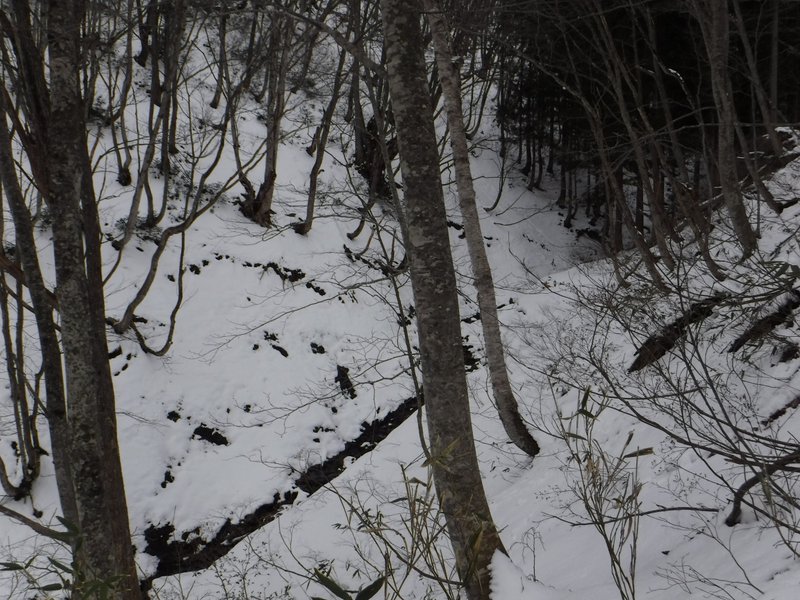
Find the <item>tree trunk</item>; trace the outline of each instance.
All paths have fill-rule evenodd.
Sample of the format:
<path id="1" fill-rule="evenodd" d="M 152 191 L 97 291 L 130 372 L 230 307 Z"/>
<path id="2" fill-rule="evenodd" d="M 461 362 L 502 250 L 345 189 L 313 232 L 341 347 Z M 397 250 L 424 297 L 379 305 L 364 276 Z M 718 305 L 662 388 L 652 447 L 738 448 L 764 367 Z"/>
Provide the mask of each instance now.
<path id="1" fill-rule="evenodd" d="M 457 570 L 470 600 L 490 598 L 490 562 L 496 550 L 504 550 L 492 519 L 483 488 L 473 440 L 468 393 L 464 368 L 455 276 L 449 244 L 439 168 L 439 160 L 423 52 L 424 45 L 420 28 L 420 4 L 418 0 L 381 0 L 389 84 L 398 136 L 403 178 L 407 227 L 405 244 L 410 260 L 410 271 L 418 319 L 419 340 L 433 473 L 439 499 L 455 554 Z"/>
<path id="2" fill-rule="evenodd" d="M 76 523 L 78 519 L 68 450 L 70 438 L 66 412 L 61 356 L 53 313 L 54 303 L 49 291 L 45 286 L 36 251 L 32 219 L 23 197 L 15 170 L 10 138 L 6 127 L 0 127 L 0 177 L 13 220 L 19 255 L 35 316 L 45 381 L 46 402 L 45 406 L 50 434 L 52 457 L 62 512 L 67 520 Z M 0 97 L 0 113 L 5 118 L 5 99 Z"/>
<path id="3" fill-rule="evenodd" d="M 110 597 L 121 600 L 141 599 L 133 555 L 116 435 L 113 385 L 109 367 L 102 300 L 102 280 L 95 265 L 99 255 L 99 238 L 95 235 L 97 223 L 86 223 L 80 197 L 90 189 L 84 180 L 87 155 L 84 109 L 80 91 L 80 34 L 85 5 L 82 0 L 60 0 L 49 5 L 50 109 L 46 154 L 48 175 L 46 199 L 53 215 L 53 243 L 67 391 L 67 412 L 70 424 L 70 456 L 82 543 L 77 558 L 84 582 L 114 580 L 119 582 Z"/>
<path id="4" fill-rule="evenodd" d="M 434 0 L 423 0 L 432 36 L 447 115 L 460 210 L 462 214 L 465 237 L 472 267 L 493 394 L 501 421 L 508 437 L 517 447 L 530 456 L 538 454 L 540 448 L 529 432 L 519 412 L 518 405 L 509 380 L 498 318 L 494 284 L 480 225 L 469 159 L 469 152 L 464 124 L 460 90 L 459 74 L 454 65 L 446 25 L 440 9 Z"/>
<path id="5" fill-rule="evenodd" d="M 340 96 L 341 87 L 345 77 L 344 70 L 347 53 L 343 48 L 340 53 L 331 94 L 331 98 L 323 114 L 321 123 L 318 127 L 315 137 L 316 145 L 314 149 L 315 159 L 309 178 L 309 185 L 306 214 L 305 220 L 294 225 L 294 230 L 301 235 L 306 235 L 310 230 L 313 223 L 319 175 L 325 155 L 330 129 L 333 119 L 333 115 Z"/>
<path id="6" fill-rule="evenodd" d="M 775 129 L 776 123 L 773 119 L 774 111 L 769 102 L 766 91 L 762 83 L 753 49 L 749 39 L 739 0 L 734 0 L 733 4 L 736 28 L 742 45 L 748 67 L 752 93 L 754 94 L 761 114 L 762 122 L 776 158 L 780 156 L 783 152 L 782 144 Z"/>
<path id="7" fill-rule="evenodd" d="M 777 124 L 778 119 L 778 84 L 779 62 L 779 38 L 780 0 L 772 0 L 771 7 L 770 36 L 770 72 L 769 76 L 770 96 L 770 123 Z"/>
<path id="8" fill-rule="evenodd" d="M 228 14 L 226 10 L 221 10 L 218 17 L 219 21 L 218 29 L 219 43 L 219 55 L 217 69 L 217 82 L 214 95 L 209 105 L 214 109 L 218 108 L 221 99 L 224 86 L 225 74 L 225 66 L 227 62 L 226 40 L 227 34 L 227 20 Z"/>
<path id="9" fill-rule="evenodd" d="M 736 170 L 735 124 L 736 117 L 728 67 L 729 46 L 729 20 L 727 0 L 695 0 L 694 4 L 696 16 L 701 28 L 708 58 L 711 83 L 718 118 L 717 161 L 722 196 L 737 238 L 743 249 L 745 256 L 749 255 L 756 249 L 757 243 L 756 235 L 751 225 L 741 197 Z"/>

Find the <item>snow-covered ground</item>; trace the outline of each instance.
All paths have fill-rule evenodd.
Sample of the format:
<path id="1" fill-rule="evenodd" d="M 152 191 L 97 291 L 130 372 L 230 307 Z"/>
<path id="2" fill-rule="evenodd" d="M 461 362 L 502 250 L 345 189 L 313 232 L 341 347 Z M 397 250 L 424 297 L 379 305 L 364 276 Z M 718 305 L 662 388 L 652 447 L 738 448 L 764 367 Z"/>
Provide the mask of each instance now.
<path id="1" fill-rule="evenodd" d="M 359 590 L 384 575 L 388 582 L 377 598 L 453 598 L 452 571 L 420 448 L 418 421 L 412 416 L 329 485 L 308 497 L 294 486 L 298 475 L 342 451 L 369 423 L 397 408 L 413 393 L 394 291 L 376 262 L 384 259 L 377 235 L 367 230 L 351 241 L 359 203 L 347 193 L 346 152 L 332 142 L 316 222 L 306 237 L 289 227 L 303 212 L 311 159 L 304 150 L 313 129 L 293 133 L 281 147 L 273 229 L 265 230 L 244 217 L 236 205 L 236 187 L 187 232 L 183 300 L 172 347 L 163 358 L 143 353 L 133 335 L 108 332 L 117 397 L 121 453 L 137 560 L 144 576 L 151 576 L 159 565 L 147 551 L 146 531 L 172 526 L 169 540 L 208 539 L 224 526 L 289 493 L 299 497 L 266 526 L 244 538 L 208 570 L 155 579 L 151 593 L 156 599 L 237 599 L 333 597 L 314 577 L 314 568 L 323 571 L 349 590 Z M 642 424 L 611 401 L 599 412 L 610 379 L 631 390 L 652 389 L 658 378 L 647 371 L 626 375 L 637 346 L 663 322 L 680 315 L 680 299 L 661 299 L 633 276 L 631 288 L 619 288 L 598 244 L 565 228 L 555 202 L 557 179 L 546 178 L 544 191 L 529 192 L 512 172 L 496 210 L 481 214 L 509 351 L 509 366 L 523 412 L 544 450 L 532 461 L 506 442 L 490 399 L 473 294 L 452 186 L 447 186 L 454 256 L 462 285 L 461 312 L 466 347 L 477 361 L 469 375 L 475 432 L 485 487 L 509 557 L 497 556 L 493 564 L 495 600 L 604 600 L 618 597 L 606 545 L 574 493 L 589 458 L 626 456 L 602 501 L 614 511 L 614 494 L 637 489 L 632 501 L 646 517 L 620 521 L 621 573 L 630 573 L 632 542 L 636 541 L 635 597 L 659 600 L 680 598 L 795 599 L 800 579 L 797 561 L 769 523 L 746 511 L 741 525 L 725 526 L 732 493 L 713 473 L 723 473 L 735 488 L 746 476 L 720 459 L 681 448 L 656 429 Z M 768 344 L 738 361 L 723 350 L 746 327 L 735 307 L 728 307 L 697 329 L 697 336 L 718 332 L 702 349 L 712 370 L 749 369 L 727 388 L 746 392 L 753 413 L 765 418 L 799 394 L 798 360 L 771 364 Z M 164 253 L 153 290 L 136 312 L 140 331 L 154 347 L 163 342 L 175 299 L 180 247 L 176 236 Z M 107 285 L 107 314 L 118 319 L 141 285 L 155 244 L 136 234 Z M 800 205 L 779 216 L 763 214 L 761 259 L 799 266 Z M 755 261 L 736 267 L 737 276 L 725 284 L 712 284 L 687 243 L 683 270 L 667 277 L 689 294 L 722 289 L 735 296 L 745 289 Z M 6 562 L 63 555 L 63 550 L 8 520 L 1 520 L 0 538 Z M 130 193 L 98 170 L 104 230 L 117 235 L 116 223 L 127 214 Z M 488 141 L 472 162 L 481 206 L 493 203 L 499 180 L 498 160 Z M 43 522 L 58 525 L 52 466 L 46 460 L 32 495 Z M 381 239 L 397 261 L 402 257 L 391 207 L 376 207 Z M 0 581 L 0 599 L 37 597 L 16 571 Z M 626 298 L 640 311 L 624 317 L 635 329 L 626 330 L 610 309 L 603 320 L 589 307 L 606 308 Z M 243 110 L 239 126 L 254 148 L 264 131 L 256 110 Z M 799 195 L 797 161 L 776 178 L 775 186 L 787 199 Z M 800 420 L 791 411 L 769 426 L 784 439 L 796 441 Z M 191 103 L 204 115 L 212 87 L 201 83 L 193 89 Z M 404 314 L 413 316 L 410 288 L 403 273 L 397 277 Z M 611 369 L 605 381 L 585 358 L 595 353 Z M 291 105 L 314 115 L 322 105 L 307 97 Z M 214 179 L 223 182 L 234 170 L 227 154 Z M 736 261 L 732 244 L 715 248 L 720 261 Z M 31 517 L 35 506 L 25 500 L 8 505 Z M 110 272 L 118 254 L 107 244 L 104 256 Z M 1 442 L 5 464 L 15 464 L 10 444 Z M 487 116 L 482 134 L 491 141 L 493 127 Z M 181 219 L 177 202 L 165 225 Z M 613 302 L 601 303 L 605 289 L 613 290 Z M 796 327 L 785 326 L 781 334 L 797 337 Z M 663 364 L 680 366 L 680 357 L 667 357 Z M 589 427 L 594 445 L 585 447 Z"/>

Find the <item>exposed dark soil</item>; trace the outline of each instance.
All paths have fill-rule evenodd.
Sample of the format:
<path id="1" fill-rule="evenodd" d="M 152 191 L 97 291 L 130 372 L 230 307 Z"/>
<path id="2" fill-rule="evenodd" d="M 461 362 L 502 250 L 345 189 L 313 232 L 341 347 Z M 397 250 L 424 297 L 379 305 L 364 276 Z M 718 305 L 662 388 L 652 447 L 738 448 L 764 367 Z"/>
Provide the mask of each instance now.
<path id="1" fill-rule="evenodd" d="M 481 319 L 481 315 L 479 311 L 478 311 L 471 315 L 470 315 L 461 319 L 461 322 L 468 324 L 470 324 L 478 321 Z"/>
<path id="2" fill-rule="evenodd" d="M 248 268 L 254 268 L 263 270 L 265 272 L 272 271 L 285 282 L 294 283 L 303 279 L 307 276 L 301 269 L 285 267 L 271 261 L 266 263 L 245 261 L 240 264 Z M 214 253 L 214 257 L 217 261 L 224 260 L 228 260 L 235 263 L 236 261 L 234 258 L 226 254 Z M 205 267 L 209 261 L 203 261 Z"/>
<path id="3" fill-rule="evenodd" d="M 480 362 L 478 358 L 473 354 L 474 347 L 473 345 L 464 343 L 462 346 L 464 357 L 465 369 L 467 373 L 475 371 L 481 367 Z"/>
<path id="4" fill-rule="evenodd" d="M 316 293 L 321 296 L 324 296 L 328 293 L 324 289 L 312 281 L 308 281 L 305 285 L 307 289 L 310 289 Z"/>
<path id="5" fill-rule="evenodd" d="M 340 388 L 344 395 L 352 399 L 358 397 L 353 384 L 349 376 L 349 368 L 337 365 L 337 374 L 333 380 L 338 383 Z"/>
<path id="6" fill-rule="evenodd" d="M 672 349 L 675 345 L 685 334 L 689 326 L 703 320 L 712 314 L 714 308 L 727 298 L 724 294 L 715 295 L 693 304 L 689 308 L 683 315 L 663 328 L 656 334 L 649 336 L 636 352 L 636 358 L 628 369 L 629 373 L 640 370 L 654 363 Z"/>
<path id="7" fill-rule="evenodd" d="M 756 321 L 731 344 L 728 352 L 735 352 L 747 344 L 757 343 L 776 328 L 790 319 L 796 309 L 800 308 L 800 290 L 795 289 L 790 291 L 787 297 L 773 311 Z"/>
<path id="8" fill-rule="evenodd" d="M 800 394 L 788 402 L 781 408 L 777 410 L 772 413 L 765 419 L 761 421 L 761 424 L 765 426 L 769 425 L 783 416 L 790 410 L 800 407 Z"/>
<path id="9" fill-rule="evenodd" d="M 230 551 L 241 539 L 275 519 L 283 507 L 292 505 L 298 495 L 297 489 L 311 495 L 332 481 L 344 471 L 346 459 L 356 459 L 368 453 L 418 409 L 418 401 L 415 396 L 406 400 L 397 408 L 381 419 L 361 424 L 361 434 L 355 439 L 345 444 L 345 448 L 336 455 L 300 474 L 294 482 L 295 489 L 286 491 L 281 495 L 276 493 L 272 499 L 235 523 L 229 520 L 209 540 L 200 535 L 198 529 L 177 534 L 172 523 L 152 524 L 144 532 L 146 546 L 144 551 L 158 559 L 158 565 L 154 574 L 141 582 L 142 590 L 150 590 L 154 579 L 165 576 L 205 569 Z"/>
<path id="10" fill-rule="evenodd" d="M 226 446 L 230 444 L 229 440 L 216 428 L 211 428 L 202 423 L 193 431 L 192 438 L 198 438 L 213 444 L 216 445 Z"/>

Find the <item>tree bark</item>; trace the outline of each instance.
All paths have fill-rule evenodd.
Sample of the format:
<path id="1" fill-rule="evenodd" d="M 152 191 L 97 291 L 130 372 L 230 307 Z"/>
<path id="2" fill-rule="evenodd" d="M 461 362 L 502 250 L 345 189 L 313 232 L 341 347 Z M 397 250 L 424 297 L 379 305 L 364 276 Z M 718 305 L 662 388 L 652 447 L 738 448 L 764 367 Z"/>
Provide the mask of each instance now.
<path id="1" fill-rule="evenodd" d="M 85 180 L 88 161 L 83 99 L 80 92 L 81 44 L 81 25 L 85 9 L 84 0 L 60 0 L 50 3 L 48 29 L 50 68 L 50 107 L 46 153 L 48 174 L 46 199 L 53 216 L 53 243 L 67 392 L 67 412 L 70 424 L 70 456 L 79 522 L 78 526 L 82 541 L 76 558 L 83 581 L 115 581 L 109 597 L 120 600 L 140 600 L 117 444 L 113 388 L 103 319 L 102 282 L 97 266 L 100 252 L 99 225 L 85 220 L 86 198 L 81 199 L 91 188 Z M 96 220 L 97 211 L 86 211 Z"/>
<path id="2" fill-rule="evenodd" d="M 294 225 L 294 230 L 301 235 L 306 235 L 310 230 L 313 223 L 318 183 L 318 179 L 324 159 L 334 111 L 339 100 L 342 85 L 345 78 L 344 70 L 347 54 L 346 50 L 341 49 L 331 93 L 331 98 L 322 116 L 322 121 L 318 127 L 315 136 L 316 144 L 311 143 L 314 147 L 315 160 L 309 178 L 309 187 L 307 199 L 306 217 L 304 221 Z"/>
<path id="3" fill-rule="evenodd" d="M 711 83 L 718 121 L 717 154 L 717 162 L 722 196 L 736 236 L 746 256 L 750 255 L 757 248 L 757 239 L 744 206 L 738 184 L 736 169 L 735 125 L 736 117 L 728 65 L 729 49 L 729 17 L 727 0 L 694 0 L 695 15 L 701 28 L 708 58 Z"/>
<path id="4" fill-rule="evenodd" d="M 493 395 L 500 419 L 509 438 L 517 447 L 530 456 L 535 456 L 541 449 L 528 430 L 519 412 L 518 405 L 509 380 L 497 311 L 497 307 L 492 272 L 484 244 L 476 202 L 476 196 L 472 180 L 469 151 L 464 123 L 459 74 L 453 62 L 447 27 L 440 9 L 435 0 L 423 0 L 432 37 L 447 116 L 459 204 L 463 220 L 464 231 L 473 272 L 476 292 Z"/>
<path id="5" fill-rule="evenodd" d="M 14 223 L 15 234 L 26 285 L 29 290 L 37 327 L 45 382 L 45 408 L 50 433 L 52 457 L 62 512 L 65 518 L 75 524 L 78 520 L 71 468 L 68 456 L 69 432 L 66 410 L 61 354 L 53 315 L 54 303 L 52 294 L 45 286 L 38 259 L 31 215 L 23 196 L 15 170 L 10 137 L 4 123 L 0 128 L 0 177 Z M 5 121 L 5 98 L 0 96 L 0 114 Z"/>
<path id="6" fill-rule="evenodd" d="M 455 276 L 449 244 L 439 168 L 439 160 L 423 52 L 424 45 L 420 28 L 420 4 L 418 0 L 381 0 L 389 86 L 398 136 L 407 225 L 405 245 L 410 259 L 410 271 L 418 319 L 419 340 L 433 473 L 439 499 L 455 554 L 457 570 L 470 600 L 490 598 L 490 562 L 496 550 L 505 551 L 493 522 L 483 488 L 473 439 L 462 347 Z"/>

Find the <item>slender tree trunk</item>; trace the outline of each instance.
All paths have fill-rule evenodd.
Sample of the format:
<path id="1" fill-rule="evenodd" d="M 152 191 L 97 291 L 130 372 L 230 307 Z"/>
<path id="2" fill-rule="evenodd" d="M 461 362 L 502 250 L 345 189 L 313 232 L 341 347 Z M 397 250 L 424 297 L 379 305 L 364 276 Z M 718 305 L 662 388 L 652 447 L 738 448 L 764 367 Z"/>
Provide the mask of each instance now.
<path id="1" fill-rule="evenodd" d="M 424 45 L 420 28 L 420 4 L 418 0 L 381 0 L 389 85 L 397 128 L 404 188 L 407 229 L 405 244 L 410 260 L 410 270 L 417 313 L 426 410 L 430 438 L 431 460 L 437 492 L 455 554 L 457 569 L 470 600 L 490 598 L 490 562 L 496 550 L 504 550 L 492 519 L 481 480 L 473 438 L 468 393 L 464 368 L 455 276 L 449 244 L 439 168 L 439 160 L 423 52 Z"/>
<path id="2" fill-rule="evenodd" d="M 52 457 L 62 512 L 65 518 L 71 522 L 77 523 L 78 519 L 73 486 L 73 479 L 68 454 L 70 436 L 67 420 L 61 355 L 53 316 L 54 302 L 44 283 L 37 256 L 31 215 L 25 203 L 14 168 L 13 155 L 7 129 L 0 126 L 0 177 L 14 223 L 15 233 L 26 284 L 29 290 L 36 321 L 45 380 L 46 398 L 45 406 L 50 434 Z M 0 111 L 4 119 L 6 112 Z M 0 98 L 0 106 L 5 102 Z"/>
<path id="3" fill-rule="evenodd" d="M 717 147 L 717 162 L 722 196 L 735 233 L 745 255 L 749 255 L 755 250 L 757 243 L 756 235 L 751 225 L 741 197 L 736 170 L 735 121 L 736 117 L 728 68 L 729 44 L 729 20 L 727 0 L 694 0 L 695 13 L 701 28 L 708 58 L 712 90 L 717 111 L 718 126 Z"/>
<path id="4" fill-rule="evenodd" d="M 734 9 L 736 29 L 740 39 L 750 74 L 751 89 L 757 101 L 764 127 L 771 144 L 773 153 L 777 159 L 783 152 L 782 144 L 775 129 L 776 123 L 772 119 L 774 112 L 769 102 L 766 91 L 762 83 L 751 43 L 749 39 L 739 0 L 734 0 L 732 4 Z"/>
<path id="5" fill-rule="evenodd" d="M 214 95 L 209 105 L 215 109 L 219 106 L 224 86 L 225 74 L 225 65 L 227 61 L 226 39 L 227 35 L 227 22 L 228 14 L 224 7 L 219 14 L 219 23 L 218 27 L 219 43 L 219 55 L 217 69 L 217 82 Z"/>
<path id="6" fill-rule="evenodd" d="M 780 8 L 780 0 L 772 0 L 771 5 L 770 38 L 770 72 L 769 76 L 770 98 L 770 123 L 777 124 L 778 119 L 778 83 L 779 61 L 779 30 Z"/>
<path id="7" fill-rule="evenodd" d="M 294 230 L 301 235 L 306 235 L 310 230 L 313 223 L 319 175 L 325 155 L 333 114 L 340 97 L 341 87 L 345 77 L 344 70 L 347 53 L 343 48 L 340 54 L 334 79 L 330 100 L 322 116 L 322 122 L 318 127 L 315 137 L 316 142 L 314 150 L 315 160 L 309 178 L 309 187 L 307 199 L 306 217 L 304 221 L 294 225 Z"/>
<path id="8" fill-rule="evenodd" d="M 46 152 L 48 175 L 46 199 L 53 215 L 53 243 L 67 392 L 67 411 L 70 423 L 70 457 L 82 543 L 77 557 L 86 581 L 118 578 L 119 583 L 110 597 L 121 600 L 141 599 L 133 555 L 116 435 L 113 385 L 109 366 L 102 300 L 102 280 L 97 269 L 100 241 L 96 231 L 97 223 L 86 222 L 81 199 L 90 189 L 85 179 L 88 161 L 83 100 L 80 92 L 81 24 L 86 4 L 81 0 L 60 0 L 49 5 L 50 110 Z"/>
<path id="9" fill-rule="evenodd" d="M 286 94 L 286 78 L 291 49 L 287 46 L 294 43 L 294 23 L 284 16 L 279 15 L 274 18 L 271 25 L 270 58 L 268 70 L 268 80 L 266 116 L 267 142 L 265 153 L 265 162 L 264 177 L 256 196 L 252 219 L 267 228 L 272 224 L 272 205 L 277 177 L 277 161 L 280 139 L 280 129 L 285 110 Z"/>
<path id="10" fill-rule="evenodd" d="M 434 0 L 424 0 L 438 67 L 450 134 L 460 211 L 462 215 L 466 241 L 472 267 L 493 394 L 500 418 L 507 435 L 516 446 L 530 456 L 535 456 L 541 449 L 529 432 L 522 418 L 509 380 L 497 311 L 494 283 L 480 225 L 469 159 L 469 152 L 464 124 L 461 100 L 459 75 L 453 63 L 447 28 L 440 8 Z"/>

